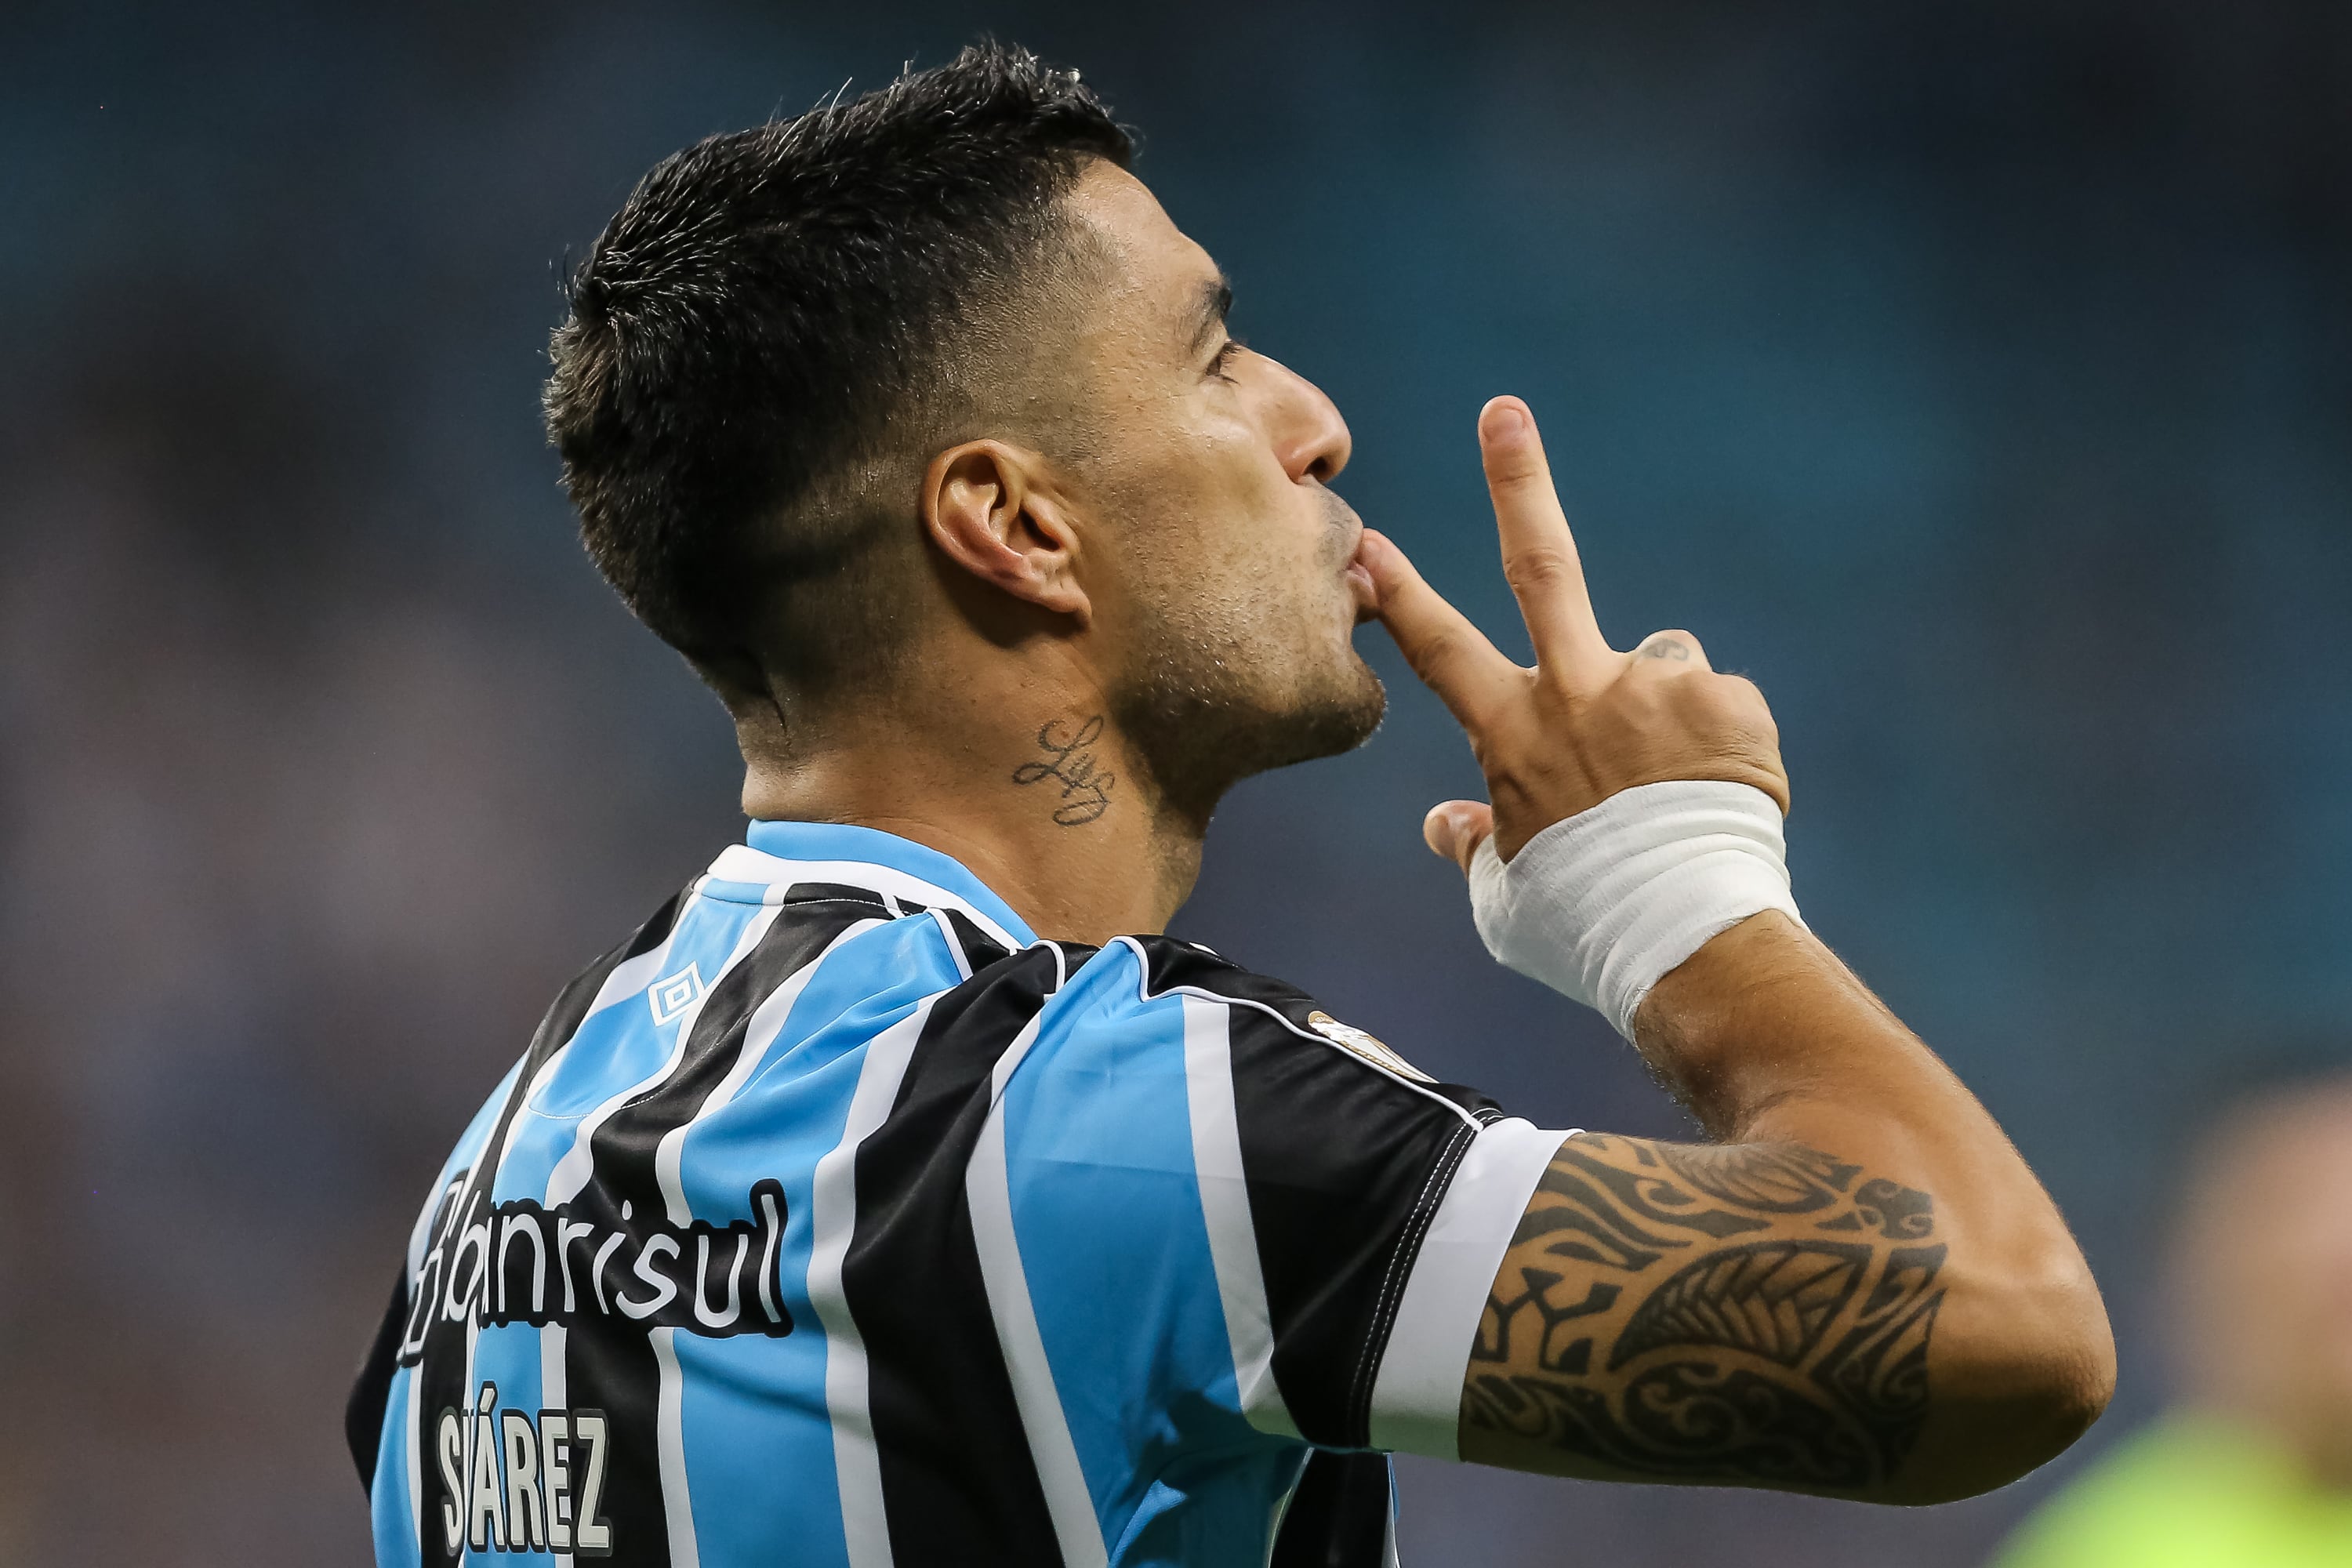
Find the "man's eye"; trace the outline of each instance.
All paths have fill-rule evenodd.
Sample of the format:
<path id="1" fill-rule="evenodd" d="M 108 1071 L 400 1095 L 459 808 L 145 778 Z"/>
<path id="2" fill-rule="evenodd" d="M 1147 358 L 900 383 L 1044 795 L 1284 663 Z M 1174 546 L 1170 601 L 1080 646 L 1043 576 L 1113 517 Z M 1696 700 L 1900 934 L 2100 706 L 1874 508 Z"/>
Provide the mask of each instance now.
<path id="1" fill-rule="evenodd" d="M 1235 379 L 1230 373 L 1232 363 L 1244 345 L 1238 340 L 1229 338 L 1217 351 L 1210 364 L 1209 373 L 1230 383 Z"/>

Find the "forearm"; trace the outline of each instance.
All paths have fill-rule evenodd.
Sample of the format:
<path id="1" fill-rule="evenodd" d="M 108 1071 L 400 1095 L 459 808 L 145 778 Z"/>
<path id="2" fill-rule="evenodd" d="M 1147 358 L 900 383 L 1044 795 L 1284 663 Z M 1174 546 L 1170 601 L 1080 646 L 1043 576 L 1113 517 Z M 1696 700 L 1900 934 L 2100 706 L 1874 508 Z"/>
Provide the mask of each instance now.
<path id="1" fill-rule="evenodd" d="M 1998 1127 L 1954 1077 L 1797 921 L 1781 832 L 1790 795 L 1770 709 L 1752 682 L 1715 672 L 1689 632 L 1660 631 L 1620 653 L 1602 637 L 1531 419 L 1516 399 L 1496 399 L 1479 426 L 1505 564 L 1537 655 L 1533 669 L 1507 658 L 1376 535 L 1360 551 L 1398 645 L 1470 735 L 1492 802 L 1440 804 L 1423 823 L 1431 847 L 1465 868 L 1479 932 L 1498 961 L 1595 1008 L 1628 1036 L 1720 1142 L 1694 1150 L 1624 1138 L 1570 1137 L 1553 1155 L 1500 1266 L 1464 1389 L 1464 1455 L 1525 1468 L 1786 1487 L 1906 1502 L 1959 1496 L 2009 1480 L 2064 1446 L 2103 1406 L 2113 1380 L 2113 1349 L 2095 1287 L 2061 1218 Z"/>
<path id="2" fill-rule="evenodd" d="M 1717 1141 L 1815 1148 L 1927 1196 L 1946 1254 L 1940 1276 L 1945 1292 L 1930 1357 L 1935 1409 L 1912 1467 L 1937 1496 L 1979 1489 L 2064 1447 L 2103 1407 L 2114 1380 L 2114 1349 L 2103 1306 L 2080 1252 L 2051 1200 L 1990 1116 L 1949 1070 L 1810 932 L 1776 912 L 1764 912 L 1722 932 L 1656 984 L 1636 1016 L 1636 1041 L 1645 1058 Z"/>
<path id="3" fill-rule="evenodd" d="M 2017 1178 L 2038 1194 L 2040 1190 L 1981 1107 L 1949 1071 L 1811 931 L 1775 910 L 1752 916 L 1713 937 L 1654 986 L 1635 1016 L 1635 1045 L 1650 1066 L 1718 1142 L 1802 1136 L 1787 1119 L 1855 1112 L 1876 1127 L 1895 1117 L 1950 1134 L 1952 1142 L 1996 1142 Z"/>

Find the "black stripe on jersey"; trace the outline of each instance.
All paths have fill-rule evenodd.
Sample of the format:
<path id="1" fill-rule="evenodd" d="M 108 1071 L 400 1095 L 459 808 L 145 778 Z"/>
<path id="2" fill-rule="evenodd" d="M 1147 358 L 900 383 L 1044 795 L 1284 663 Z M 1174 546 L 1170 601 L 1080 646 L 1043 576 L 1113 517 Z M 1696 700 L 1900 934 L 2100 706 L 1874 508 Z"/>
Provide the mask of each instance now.
<path id="1" fill-rule="evenodd" d="M 660 1479 L 658 1415 L 659 1367 L 650 1333 L 641 1326 L 582 1323 L 569 1330 L 564 1341 L 565 1402 L 572 1409 L 600 1409 L 606 1415 L 607 1479 L 599 1511 L 612 1544 L 608 1561 L 634 1568 L 666 1568 L 671 1563 L 667 1507 Z"/>
<path id="2" fill-rule="evenodd" d="M 887 921 L 890 913 L 874 893 L 824 884 L 802 884 L 789 889 L 774 921 L 753 951 L 727 972 L 705 999 L 679 1061 L 668 1076 L 621 1107 L 593 1134 L 591 1184 L 659 1212 L 664 1203 L 655 1173 L 655 1150 L 663 1136 L 691 1121 L 740 1059 L 752 1015 L 779 987 L 796 975 L 855 923 Z"/>
<path id="3" fill-rule="evenodd" d="M 361 1364 L 347 1403 L 344 1423 L 347 1441 L 365 1490 L 372 1492 L 391 1384 L 396 1369 L 398 1352 L 409 1314 L 409 1287 L 404 1262 L 397 1277 L 373 1342 Z"/>
<path id="4" fill-rule="evenodd" d="M 993 1324 L 966 1194 L 965 1175 L 991 1107 L 990 1079 L 998 1059 L 1060 984 L 1065 972 L 1053 947 L 1040 945 L 990 965 L 933 1005 L 891 1111 L 856 1155 L 857 1216 L 844 1264 L 844 1295 L 868 1352 L 870 1417 L 878 1455 L 888 1536 L 898 1568 L 1060 1563 L 1060 1550 Z M 1065 946 L 1072 967 L 1092 950 Z"/>
<path id="5" fill-rule="evenodd" d="M 1306 1021 L 1315 1004 L 1302 993 L 1171 938 L 1143 938 L 1148 989 L 1154 995 L 1182 987 L 1226 1000 L 1235 1110 L 1244 1178 L 1274 1332 L 1273 1373 L 1299 1434 L 1321 1447 L 1358 1449 L 1368 1446 L 1371 1395 L 1381 1354 L 1421 1241 L 1478 1125 L 1499 1114 L 1492 1101 L 1462 1086 L 1407 1083 L 1313 1030 Z"/>
<path id="6" fill-rule="evenodd" d="M 448 1262 L 424 1270 L 396 1352 L 421 1337 L 413 1407 L 420 1430 L 417 1447 L 421 1462 L 430 1464 L 436 1417 L 443 1409 L 465 1406 L 472 1391 L 465 1389 L 467 1330 L 471 1310 L 453 1321 L 443 1309 L 450 1288 L 446 1274 L 457 1268 L 459 1248 L 443 1246 L 468 1225 L 471 1210 L 488 1202 L 488 1191 L 514 1119 L 538 1070 L 578 1029 L 607 977 L 619 964 L 658 947 L 673 929 L 686 895 L 674 895 L 626 942 L 608 952 L 566 984 L 535 1032 L 496 1124 L 471 1170 L 461 1173 L 454 1191 L 444 1197 L 427 1237 L 428 1260 L 436 1251 Z M 428 1502 L 418 1520 L 421 1561 L 456 1562 L 441 1526 L 438 1508 Z M 489 1272 L 487 1245 L 471 1291 L 486 1290 Z M 380 1373 L 388 1390 L 391 1370 Z M 431 1497 L 435 1489 L 427 1484 L 421 1494 Z"/>
<path id="7" fill-rule="evenodd" d="M 630 1232 L 629 1250 L 641 1252 L 648 1226 L 662 1223 L 667 1206 L 656 1172 L 656 1151 L 664 1135 L 692 1120 L 740 1057 L 752 1016 L 775 990 L 817 959 L 831 943 L 858 921 L 888 920 L 891 912 L 872 891 L 827 884 L 801 884 L 788 889 L 774 921 L 752 952 L 733 965 L 709 993 L 671 1074 L 617 1110 L 591 1137 L 592 1175 L 570 1208 L 600 1229 Z M 667 1513 L 658 1463 L 659 1367 L 648 1327 L 621 1317 L 576 1321 L 565 1339 L 566 1402 L 606 1413 L 609 1451 L 603 1513 L 610 1526 L 615 1563 L 665 1568 L 669 1562 Z"/>
<path id="8" fill-rule="evenodd" d="M 976 923 L 959 911 L 942 909 L 939 912 L 945 920 L 960 949 L 962 964 L 967 973 L 977 974 L 979 971 L 1009 956 L 1008 950 L 985 933 Z M 911 911 L 917 906 L 901 904 Z M 1069 944 L 1063 944 L 1066 952 Z"/>
<path id="9" fill-rule="evenodd" d="M 1303 1040 L 1335 1051 L 1349 1061 L 1364 1061 L 1317 1031 L 1308 1019 L 1322 1008 L 1314 998 L 1292 985 L 1241 967 L 1203 947 L 1165 936 L 1128 938 L 1144 953 L 1147 994 L 1155 995 L 1181 988 L 1190 988 L 1245 1004 L 1279 1016 Z M 1412 1086 L 1451 1102 L 1484 1123 L 1499 1119 L 1502 1113 L 1496 1102 L 1477 1089 L 1459 1084 L 1433 1081 Z"/>
<path id="10" fill-rule="evenodd" d="M 1370 1452 L 1346 1453 L 1318 1451 L 1310 1457 L 1284 1515 L 1267 1568 L 1381 1568 L 1386 1560 L 1391 1514 L 1391 1468 L 1387 1455 Z"/>

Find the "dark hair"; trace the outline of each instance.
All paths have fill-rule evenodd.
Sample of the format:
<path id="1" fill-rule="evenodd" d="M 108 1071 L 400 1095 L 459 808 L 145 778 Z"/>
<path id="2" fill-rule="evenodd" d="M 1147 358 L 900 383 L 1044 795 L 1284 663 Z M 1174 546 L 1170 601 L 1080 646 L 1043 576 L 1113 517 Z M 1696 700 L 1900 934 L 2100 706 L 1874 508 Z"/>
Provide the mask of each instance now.
<path id="1" fill-rule="evenodd" d="M 1126 164 L 1131 140 L 1075 72 L 1048 68 L 1028 51 L 986 43 L 854 100 L 698 143 L 662 161 L 639 183 L 568 281 L 569 319 L 553 332 L 545 414 L 591 559 L 643 622 L 706 671 L 770 663 L 806 692 L 884 653 L 892 620 L 886 584 L 857 570 L 892 520 L 950 422 L 971 417 L 973 377 L 948 349 L 959 324 L 1018 308 L 1026 290 L 1074 250 L 1059 202 L 1092 157 Z"/>

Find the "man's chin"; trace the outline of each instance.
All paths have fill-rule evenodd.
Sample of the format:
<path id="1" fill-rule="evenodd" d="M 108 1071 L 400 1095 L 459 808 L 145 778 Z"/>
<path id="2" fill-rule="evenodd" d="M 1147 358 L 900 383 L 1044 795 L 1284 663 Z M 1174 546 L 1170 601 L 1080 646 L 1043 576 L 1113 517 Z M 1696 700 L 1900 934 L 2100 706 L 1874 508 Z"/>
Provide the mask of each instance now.
<path id="1" fill-rule="evenodd" d="M 1224 792 L 1249 776 L 1352 751 L 1374 734 L 1385 714 L 1386 689 L 1369 667 L 1358 659 L 1352 679 L 1334 683 L 1334 688 L 1277 707 L 1205 701 L 1195 692 L 1171 701 L 1168 693 L 1137 694 L 1141 700 L 1120 704 L 1121 725 L 1171 805 L 1199 816 L 1202 822 Z"/>
<path id="2" fill-rule="evenodd" d="M 1296 744 L 1296 753 L 1266 766 L 1285 766 L 1345 753 L 1363 745 L 1377 731 L 1385 715 L 1387 700 L 1384 685 L 1369 667 L 1357 660 L 1357 679 L 1347 689 L 1302 706 L 1281 729 Z"/>

